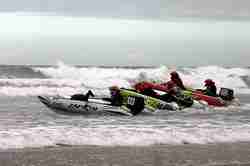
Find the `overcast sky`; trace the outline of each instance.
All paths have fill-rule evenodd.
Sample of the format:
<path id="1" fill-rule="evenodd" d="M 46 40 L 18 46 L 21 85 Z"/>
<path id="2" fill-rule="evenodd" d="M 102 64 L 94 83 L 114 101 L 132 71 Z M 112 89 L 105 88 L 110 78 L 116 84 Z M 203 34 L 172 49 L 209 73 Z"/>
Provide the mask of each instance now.
<path id="1" fill-rule="evenodd" d="M 161 65 L 183 66 L 206 65 L 249 66 L 250 54 L 250 48 L 248 44 L 250 41 L 250 1 L 248 0 L 87 0 L 10 0 L 6 1 L 0 0 L 0 18 L 1 22 L 0 33 L 0 38 L 1 64 L 55 64 L 58 60 L 68 64 L 91 65 Z"/>
<path id="2" fill-rule="evenodd" d="M 87 16 L 118 17 L 141 18 L 165 18 L 169 16 L 212 16 L 235 17 L 250 17 L 250 0 L 0 0 L 0 11 L 4 12 L 9 11 L 15 11 L 38 12 L 54 12 L 60 14 L 69 14 Z"/>

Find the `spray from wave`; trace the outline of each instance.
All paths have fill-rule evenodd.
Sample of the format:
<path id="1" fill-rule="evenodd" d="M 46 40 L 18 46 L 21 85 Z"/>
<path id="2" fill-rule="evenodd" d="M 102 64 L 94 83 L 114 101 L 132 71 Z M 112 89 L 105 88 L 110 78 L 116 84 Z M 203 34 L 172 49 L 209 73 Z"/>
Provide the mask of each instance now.
<path id="1" fill-rule="evenodd" d="M 18 66 L 18 70 L 17 67 L 5 66 L 0 66 L 1 79 L 0 80 L 0 94 L 10 96 L 25 96 L 48 95 L 61 95 L 65 96 L 83 92 L 91 89 L 100 94 L 107 94 L 107 87 L 113 85 L 117 85 L 121 87 L 131 87 L 134 83 L 145 80 L 147 81 L 164 82 L 169 80 L 169 73 L 174 70 L 165 66 L 146 68 L 131 68 L 111 67 L 107 68 L 101 67 L 80 67 L 70 66 L 60 62 L 55 66 Z M 250 94 L 249 84 L 250 76 L 250 69 L 246 68 L 225 68 L 217 66 L 204 66 L 206 67 L 182 68 L 176 69 L 179 73 L 183 80 L 185 85 L 194 88 L 202 88 L 204 79 L 210 78 L 214 80 L 218 87 L 226 87 L 234 89 L 236 93 L 241 93 Z M 19 71 L 19 73 L 15 71 Z"/>

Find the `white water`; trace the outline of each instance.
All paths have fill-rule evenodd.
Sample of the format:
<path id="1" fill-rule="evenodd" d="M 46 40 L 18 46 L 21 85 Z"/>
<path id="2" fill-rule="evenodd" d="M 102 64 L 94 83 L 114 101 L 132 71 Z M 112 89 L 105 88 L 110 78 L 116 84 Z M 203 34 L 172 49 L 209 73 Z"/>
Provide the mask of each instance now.
<path id="1" fill-rule="evenodd" d="M 101 94 L 108 94 L 107 87 L 115 84 L 124 87 L 129 87 L 134 83 L 143 80 L 162 82 L 169 79 L 169 73 L 174 69 L 163 66 L 156 68 L 124 69 L 126 68 L 110 68 L 84 67 L 78 68 L 60 63 L 54 67 L 36 67 L 32 70 L 38 71 L 49 77 L 45 79 L 19 79 L 15 78 L 9 79 L 0 79 L 0 93 L 2 97 L 0 104 L 0 149 L 33 147 L 56 146 L 57 144 L 80 145 L 103 145 L 107 146 L 120 145 L 145 146 L 155 144 L 172 144 L 195 143 L 201 144 L 225 142 L 229 142 L 250 141 L 250 110 L 250 105 L 248 101 L 250 91 L 248 86 L 241 77 L 249 77 L 249 69 L 241 68 L 226 68 L 215 66 L 177 69 L 185 84 L 197 88 L 201 88 L 203 79 L 210 78 L 215 80 L 218 87 L 224 87 L 233 88 L 237 94 L 243 93 L 247 94 L 244 102 L 239 106 L 231 106 L 223 108 L 212 108 L 199 106 L 185 109 L 179 112 L 166 112 L 166 110 L 160 110 L 155 113 L 143 113 L 135 117 L 120 116 L 88 115 L 73 116 L 57 114 L 45 106 L 34 96 L 39 95 L 60 95 L 67 96 L 75 93 L 86 92 L 87 89 L 94 89 L 94 92 Z"/>
<path id="2" fill-rule="evenodd" d="M 75 93 L 79 93 L 84 92 L 89 89 L 93 89 L 97 93 L 107 93 L 107 87 L 114 85 L 117 85 L 121 87 L 130 87 L 135 83 L 143 80 L 160 82 L 169 81 L 169 73 L 175 69 L 166 67 L 167 66 L 161 66 L 157 68 L 142 68 L 138 69 L 116 68 L 83 67 L 79 68 L 60 63 L 55 67 L 49 67 L 33 68 L 34 71 L 38 71 L 51 78 L 48 79 L 38 79 L 40 78 L 32 79 L 0 79 L 0 94 L 8 96 L 25 96 L 48 95 L 71 95 Z M 250 78 L 250 69 L 242 68 L 226 68 L 215 66 L 205 66 L 207 67 L 185 68 L 177 69 L 186 86 L 196 88 L 203 88 L 203 81 L 209 77 L 215 81 L 218 88 L 223 87 L 232 88 L 237 94 L 250 94 L 249 84 L 248 86 L 242 77 Z"/>
<path id="3" fill-rule="evenodd" d="M 37 127 L 26 129 L 13 129 L 5 131 L 0 131 L 0 143 L 1 149 L 48 146 L 54 146 L 58 144 L 77 145 L 101 145 L 108 146 L 117 145 L 126 146 L 124 145 L 143 146 L 157 144 L 175 144 L 194 143 L 201 144 L 214 143 L 227 142 L 250 141 L 249 124 L 243 125 L 236 125 L 232 126 L 228 125 L 221 127 L 214 125 L 203 123 L 200 119 L 200 124 L 196 124 L 195 120 L 187 124 L 183 124 L 181 127 L 175 124 L 159 127 L 164 125 L 154 126 L 147 125 L 139 126 L 122 126 L 118 125 L 112 126 L 104 125 L 101 127 L 86 128 L 65 126 L 51 127 Z"/>

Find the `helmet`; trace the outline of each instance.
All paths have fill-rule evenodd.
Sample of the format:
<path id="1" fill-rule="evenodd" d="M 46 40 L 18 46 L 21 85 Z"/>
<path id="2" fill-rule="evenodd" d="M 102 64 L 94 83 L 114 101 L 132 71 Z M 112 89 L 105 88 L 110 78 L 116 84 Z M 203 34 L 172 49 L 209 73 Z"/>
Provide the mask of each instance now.
<path id="1" fill-rule="evenodd" d="M 170 73 L 172 79 L 173 78 L 179 78 L 179 74 L 175 71 L 174 71 Z"/>
<path id="2" fill-rule="evenodd" d="M 134 85 L 135 90 L 140 91 L 144 90 L 143 89 L 143 86 L 141 82 Z"/>
<path id="3" fill-rule="evenodd" d="M 118 86 L 113 86 L 109 87 L 109 88 L 111 96 L 116 96 L 119 92 L 120 90 Z"/>
<path id="4" fill-rule="evenodd" d="M 211 79 L 206 79 L 204 82 L 206 87 L 207 86 L 214 85 L 216 83 Z"/>
<path id="5" fill-rule="evenodd" d="M 110 89 L 108 90 L 113 91 L 119 91 L 120 90 L 118 86 L 112 86 L 108 88 Z"/>

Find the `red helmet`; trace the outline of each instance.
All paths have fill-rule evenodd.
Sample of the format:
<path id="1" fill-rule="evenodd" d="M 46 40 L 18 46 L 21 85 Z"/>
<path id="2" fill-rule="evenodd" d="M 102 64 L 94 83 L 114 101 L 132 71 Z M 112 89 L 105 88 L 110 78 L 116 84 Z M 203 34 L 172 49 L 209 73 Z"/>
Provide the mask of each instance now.
<path id="1" fill-rule="evenodd" d="M 215 85 L 215 82 L 211 79 L 207 79 L 204 81 L 205 85 L 206 86 Z"/>
<path id="2" fill-rule="evenodd" d="M 141 82 L 136 84 L 135 83 L 134 88 L 138 91 L 142 91 L 143 90 L 143 86 Z"/>

